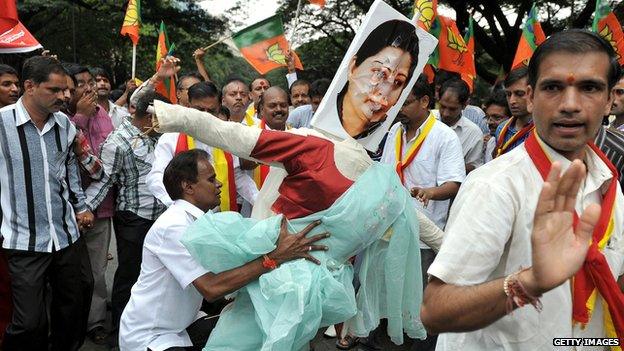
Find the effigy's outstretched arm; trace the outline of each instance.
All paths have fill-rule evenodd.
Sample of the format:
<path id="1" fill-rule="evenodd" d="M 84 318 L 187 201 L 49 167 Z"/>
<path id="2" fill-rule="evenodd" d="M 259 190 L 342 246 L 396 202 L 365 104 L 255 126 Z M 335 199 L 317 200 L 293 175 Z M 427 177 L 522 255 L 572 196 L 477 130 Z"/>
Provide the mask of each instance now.
<path id="1" fill-rule="evenodd" d="M 172 105 L 155 99 L 154 104 L 154 115 L 157 120 L 158 125 L 157 130 L 162 133 L 169 132 L 180 132 L 190 135 L 205 144 L 231 153 L 239 157 L 265 163 L 261 160 L 254 159 L 251 155 L 259 139 L 261 129 L 257 128 L 251 128 L 239 123 L 223 121 L 209 113 L 196 110 L 178 105 Z"/>

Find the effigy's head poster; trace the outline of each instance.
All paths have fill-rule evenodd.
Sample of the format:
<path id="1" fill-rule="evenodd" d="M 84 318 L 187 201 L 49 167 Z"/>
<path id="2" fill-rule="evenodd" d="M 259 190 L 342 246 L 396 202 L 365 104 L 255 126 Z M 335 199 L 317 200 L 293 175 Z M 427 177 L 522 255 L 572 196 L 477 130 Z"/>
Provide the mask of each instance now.
<path id="1" fill-rule="evenodd" d="M 362 23 L 341 64 L 311 123 L 314 128 L 324 131 L 342 139 L 354 138 L 368 150 L 375 151 L 394 119 L 437 44 L 437 39 L 416 25 L 416 18 L 409 19 L 382 1 L 377 0 L 373 4 Z"/>

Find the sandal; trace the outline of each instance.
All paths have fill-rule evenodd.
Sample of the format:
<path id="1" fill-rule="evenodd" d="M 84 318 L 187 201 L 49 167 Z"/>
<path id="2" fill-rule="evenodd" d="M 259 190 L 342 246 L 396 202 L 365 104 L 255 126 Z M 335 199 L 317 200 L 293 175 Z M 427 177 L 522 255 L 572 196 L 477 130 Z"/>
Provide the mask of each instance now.
<path id="1" fill-rule="evenodd" d="M 360 338 L 347 334 L 344 338 L 338 339 L 336 342 L 336 347 L 341 350 L 347 350 L 351 349 L 356 346 L 359 342 Z"/>

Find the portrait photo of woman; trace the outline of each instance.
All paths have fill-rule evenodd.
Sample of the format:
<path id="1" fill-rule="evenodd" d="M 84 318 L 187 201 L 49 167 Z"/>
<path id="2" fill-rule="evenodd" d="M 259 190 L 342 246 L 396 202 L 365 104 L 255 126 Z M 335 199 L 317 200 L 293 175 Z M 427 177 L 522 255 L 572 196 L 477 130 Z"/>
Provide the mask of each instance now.
<path id="1" fill-rule="evenodd" d="M 347 81 L 337 97 L 336 104 L 339 119 L 345 131 L 352 137 L 356 139 L 363 138 L 371 134 L 387 117 L 387 111 L 396 104 L 405 87 L 410 80 L 418 63 L 419 47 L 419 41 L 415 26 L 411 23 L 399 20 L 391 20 L 382 23 L 371 31 L 357 51 L 351 58 L 348 66 Z"/>

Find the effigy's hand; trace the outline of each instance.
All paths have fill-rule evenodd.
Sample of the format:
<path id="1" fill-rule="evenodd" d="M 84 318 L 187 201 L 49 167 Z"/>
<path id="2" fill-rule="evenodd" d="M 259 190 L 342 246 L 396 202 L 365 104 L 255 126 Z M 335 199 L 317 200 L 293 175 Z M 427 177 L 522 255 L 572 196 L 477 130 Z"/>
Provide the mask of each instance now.
<path id="1" fill-rule="evenodd" d="M 530 292 L 537 296 L 560 285 L 572 277 L 582 266 L 590 244 L 593 230 L 599 218 L 601 210 L 599 204 L 592 204 L 587 207 L 580 216 L 577 227 L 573 229 L 573 218 L 578 190 L 585 177 L 585 165 L 579 160 L 575 160 L 560 178 L 561 166 L 557 161 L 553 164 L 539 197 L 535 212 L 533 231 L 531 240 L 533 265 L 521 278 Z"/>
<path id="2" fill-rule="evenodd" d="M 324 251 L 329 250 L 327 246 L 314 244 L 318 241 L 330 237 L 329 233 L 318 234 L 308 238 L 306 236 L 310 231 L 321 223 L 321 221 L 316 221 L 310 224 L 298 233 L 292 234 L 288 232 L 286 225 L 286 219 L 284 216 L 281 223 L 280 234 L 278 238 L 277 247 L 275 250 L 268 254 L 269 258 L 273 259 L 279 264 L 292 260 L 302 258 L 320 265 L 320 262 L 309 253 L 312 251 Z"/>

